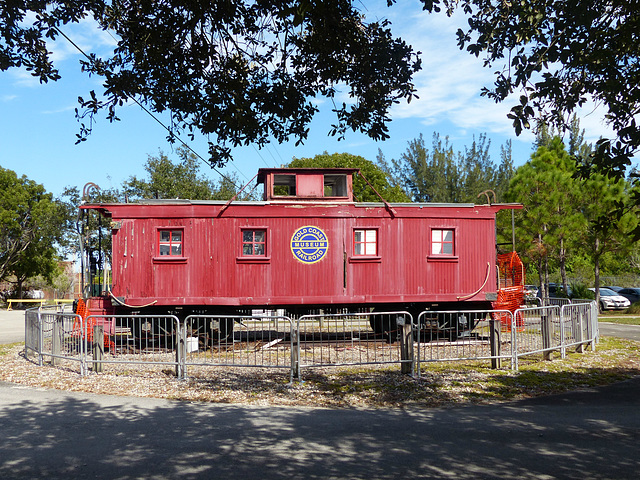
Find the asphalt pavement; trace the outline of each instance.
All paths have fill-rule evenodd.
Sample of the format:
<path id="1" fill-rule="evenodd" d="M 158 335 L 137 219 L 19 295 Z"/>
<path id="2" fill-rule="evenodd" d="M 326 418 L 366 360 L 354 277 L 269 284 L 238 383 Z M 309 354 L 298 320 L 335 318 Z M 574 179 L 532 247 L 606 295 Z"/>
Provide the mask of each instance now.
<path id="1" fill-rule="evenodd" d="M 101 395 L 34 388 L 0 382 L 0 479 L 48 478 L 153 479 L 237 478 L 266 480 L 284 478 L 322 480 L 342 478 L 357 479 L 440 478 L 473 479 L 505 478 L 522 479 L 636 479 L 640 470 L 640 377 L 606 387 L 510 403 L 442 409 L 416 409 L 338 410 L 291 407 L 240 406 Z M 0 314 L 0 326 L 5 323 L 7 311 Z M 21 322 L 13 314 L 8 324 Z M 0 338 L 5 338 L 4 328 L 0 328 Z"/>
<path id="2" fill-rule="evenodd" d="M 13 310 L 9 311 L 0 308 L 0 344 L 6 344 L 24 342 L 25 336 L 25 325 L 24 321 L 25 315 L 25 310 Z"/>
<path id="3" fill-rule="evenodd" d="M 599 322 L 599 330 L 601 336 L 610 336 L 624 338 L 632 340 L 640 341 L 640 325 L 628 325 L 612 323 L 608 323 L 606 318 L 602 318 Z"/>
<path id="4" fill-rule="evenodd" d="M 607 387 L 514 403 L 425 410 L 400 409 L 358 410 L 337 410 L 288 407 L 251 407 L 110 396 L 30 388 L 0 383 L 0 479 L 48 478 L 157 479 L 235 478 L 250 479 L 397 479 L 401 478 L 512 479 L 638 479 L 640 432 L 640 378 Z"/>

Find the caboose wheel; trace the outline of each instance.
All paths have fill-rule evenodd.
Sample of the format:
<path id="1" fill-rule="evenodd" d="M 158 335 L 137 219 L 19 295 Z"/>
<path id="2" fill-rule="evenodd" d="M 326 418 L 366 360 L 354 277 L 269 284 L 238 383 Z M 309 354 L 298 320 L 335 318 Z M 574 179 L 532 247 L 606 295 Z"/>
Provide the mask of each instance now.
<path id="1" fill-rule="evenodd" d="M 369 317 L 369 322 L 372 329 L 376 334 L 382 334 L 390 343 L 396 340 L 399 334 L 399 329 L 395 315 L 388 314 L 388 315 L 383 314 L 381 315 L 374 315 Z"/>
<path id="2" fill-rule="evenodd" d="M 219 342 L 233 342 L 233 334 L 235 321 L 231 318 L 221 318 L 219 324 Z"/>
<path id="3" fill-rule="evenodd" d="M 233 318 L 216 318 L 208 322 L 208 333 L 214 343 L 231 343 L 233 339 L 234 323 L 235 323 Z"/>

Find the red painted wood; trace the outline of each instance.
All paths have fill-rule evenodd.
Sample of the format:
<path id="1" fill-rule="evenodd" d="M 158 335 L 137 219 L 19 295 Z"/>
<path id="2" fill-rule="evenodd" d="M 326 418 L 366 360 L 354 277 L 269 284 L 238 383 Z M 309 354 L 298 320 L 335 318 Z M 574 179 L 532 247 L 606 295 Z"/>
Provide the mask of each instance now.
<path id="1" fill-rule="evenodd" d="M 217 217 L 225 202 L 168 201 L 145 204 L 117 204 L 85 205 L 81 208 L 103 210 L 119 227 L 113 233 L 113 294 L 131 305 L 145 305 L 154 301 L 159 305 L 203 305 L 264 306 L 428 302 L 453 302 L 479 290 L 469 301 L 485 301 L 487 294 L 496 293 L 495 213 L 502 208 L 520 208 L 515 205 L 394 205 L 395 217 L 381 204 L 330 203 L 314 204 L 305 203 L 234 202 Z M 291 239 L 297 228 L 314 225 L 326 234 L 328 246 L 324 259 L 312 264 L 301 263 L 292 253 Z M 367 259 L 353 256 L 353 232 L 354 228 L 378 228 L 378 256 Z M 267 230 L 266 257 L 257 259 L 242 258 L 242 229 L 247 227 Z M 455 229 L 456 243 L 455 258 L 435 257 L 430 254 L 430 228 Z M 183 257 L 158 257 L 157 252 L 158 229 L 183 228 Z"/>

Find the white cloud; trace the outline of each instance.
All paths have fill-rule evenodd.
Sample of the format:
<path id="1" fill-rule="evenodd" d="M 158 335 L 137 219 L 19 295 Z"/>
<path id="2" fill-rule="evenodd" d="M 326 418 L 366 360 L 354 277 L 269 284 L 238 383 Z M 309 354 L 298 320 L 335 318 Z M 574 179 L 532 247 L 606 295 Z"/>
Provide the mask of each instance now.
<path id="1" fill-rule="evenodd" d="M 46 110 L 41 111 L 41 113 L 46 115 L 50 115 L 72 111 L 75 111 L 73 110 L 79 106 L 75 103 L 74 105 L 61 107 L 56 109 Z"/>
<path id="2" fill-rule="evenodd" d="M 517 94 L 498 104 L 489 98 L 480 96 L 482 86 L 492 87 L 494 80 L 494 72 L 502 67 L 499 63 L 491 67 L 484 67 L 482 59 L 458 49 L 456 33 L 459 26 L 466 27 L 466 18 L 460 13 L 450 18 L 443 14 L 429 14 L 413 4 L 399 4 L 387 9 L 387 16 L 392 22 L 394 31 L 401 32 L 402 38 L 416 50 L 421 52 L 422 70 L 413 77 L 418 97 L 408 104 L 404 102 L 392 108 L 392 118 L 403 119 L 413 119 L 424 125 L 432 125 L 448 121 L 463 130 L 472 130 L 515 137 L 512 121 L 506 116 L 513 105 L 518 103 Z M 612 131 L 604 122 L 605 109 L 590 104 L 576 112 L 581 120 L 581 128 L 585 129 L 585 140 L 595 142 L 599 137 L 612 135 Z M 534 135 L 529 131 L 524 131 L 517 140 L 524 141 L 534 141 Z M 378 16 L 384 16 L 384 10 L 376 10 Z"/>
<path id="3" fill-rule="evenodd" d="M 109 33 L 102 30 L 95 20 L 87 18 L 76 24 L 69 24 L 60 28 L 69 40 L 62 35 L 58 35 L 55 42 L 48 42 L 48 47 L 52 53 L 51 58 L 56 63 L 72 58 L 83 58 L 83 54 L 78 49 L 86 54 L 109 55 L 117 42 Z"/>

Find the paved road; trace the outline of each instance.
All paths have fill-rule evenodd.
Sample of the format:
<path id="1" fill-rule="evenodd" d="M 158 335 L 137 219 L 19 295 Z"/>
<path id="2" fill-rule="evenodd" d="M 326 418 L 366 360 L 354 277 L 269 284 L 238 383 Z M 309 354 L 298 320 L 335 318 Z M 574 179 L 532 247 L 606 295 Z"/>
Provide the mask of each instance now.
<path id="1" fill-rule="evenodd" d="M 8 311 L 0 308 L 0 344 L 4 344 L 24 342 L 25 334 L 25 326 L 24 322 L 25 314 L 25 310 L 16 310 Z"/>
<path id="2" fill-rule="evenodd" d="M 600 335 L 605 336 L 611 336 L 640 341 L 640 325 L 626 325 L 611 323 L 607 323 L 605 319 L 599 321 L 599 327 Z"/>
<path id="3" fill-rule="evenodd" d="M 640 378 L 608 387 L 510 404 L 429 410 L 340 410 L 231 406 L 109 396 L 35 389 L 0 383 L 0 479 L 48 478 L 160 479 L 233 478 L 269 480 L 278 478 L 323 479 L 345 478 L 354 479 L 449 478 L 466 479 L 510 478 L 638 479 L 640 432 Z"/>

